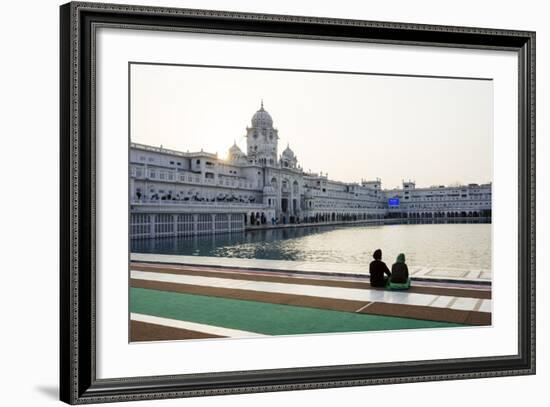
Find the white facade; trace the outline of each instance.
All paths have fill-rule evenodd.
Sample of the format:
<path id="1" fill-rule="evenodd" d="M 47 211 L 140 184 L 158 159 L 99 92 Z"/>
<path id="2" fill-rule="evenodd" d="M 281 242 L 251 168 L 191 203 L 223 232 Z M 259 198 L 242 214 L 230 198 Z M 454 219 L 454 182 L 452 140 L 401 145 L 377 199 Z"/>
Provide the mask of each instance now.
<path id="1" fill-rule="evenodd" d="M 388 215 L 392 217 L 423 218 L 453 218 L 477 217 L 491 218 L 492 184 L 474 184 L 450 186 L 439 185 L 426 188 L 416 188 L 414 181 L 403 182 L 403 188 L 385 191 L 388 201 Z M 398 203 L 391 200 L 398 198 Z"/>
<path id="2" fill-rule="evenodd" d="M 252 117 L 251 126 L 246 128 L 247 150 L 246 155 L 235 143 L 229 149 L 226 161 L 208 152 L 181 152 L 145 145 L 132 143 L 130 149 L 130 189 L 132 237 L 171 236 L 238 231 L 250 226 L 320 222 L 364 221 L 389 217 L 409 217 L 420 218 L 446 216 L 484 214 L 490 216 L 491 202 L 491 185 L 451 187 L 416 188 L 413 182 L 403 183 L 403 189 L 382 191 L 380 180 L 348 183 L 328 179 L 327 175 L 304 172 L 290 146 L 278 155 L 278 132 L 269 113 L 264 108 L 263 104 Z M 388 198 L 399 198 L 399 205 L 388 205 Z"/>

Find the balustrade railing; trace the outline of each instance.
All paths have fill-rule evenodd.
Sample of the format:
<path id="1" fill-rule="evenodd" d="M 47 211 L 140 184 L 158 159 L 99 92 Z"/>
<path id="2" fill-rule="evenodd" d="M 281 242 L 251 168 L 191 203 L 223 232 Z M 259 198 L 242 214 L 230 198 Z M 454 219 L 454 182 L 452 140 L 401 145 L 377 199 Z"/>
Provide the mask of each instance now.
<path id="1" fill-rule="evenodd" d="M 159 206 L 192 206 L 209 207 L 232 208 L 240 207 L 253 208 L 262 207 L 264 203 L 246 202 L 213 201 L 185 200 L 145 200 L 132 200 L 130 205 Z"/>

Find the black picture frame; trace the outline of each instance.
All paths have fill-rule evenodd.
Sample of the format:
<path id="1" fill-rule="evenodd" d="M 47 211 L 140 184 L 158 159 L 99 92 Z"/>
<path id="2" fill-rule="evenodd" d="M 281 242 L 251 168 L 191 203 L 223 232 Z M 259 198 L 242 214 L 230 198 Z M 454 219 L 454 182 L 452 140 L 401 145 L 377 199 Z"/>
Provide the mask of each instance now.
<path id="1" fill-rule="evenodd" d="M 76 404 L 304 389 L 517 375 L 535 374 L 535 33 L 524 31 L 306 17 L 90 3 L 72 2 L 60 7 L 60 271 L 60 399 L 67 403 Z M 102 379 L 96 378 L 95 307 L 95 133 L 95 80 L 93 38 L 96 27 L 107 25 L 123 26 L 129 29 L 182 30 L 258 36 L 373 42 L 380 43 L 516 51 L 519 58 L 519 164 L 518 168 L 519 198 L 518 252 L 519 346 L 517 354 L 471 358 L 331 366 L 181 375 Z"/>

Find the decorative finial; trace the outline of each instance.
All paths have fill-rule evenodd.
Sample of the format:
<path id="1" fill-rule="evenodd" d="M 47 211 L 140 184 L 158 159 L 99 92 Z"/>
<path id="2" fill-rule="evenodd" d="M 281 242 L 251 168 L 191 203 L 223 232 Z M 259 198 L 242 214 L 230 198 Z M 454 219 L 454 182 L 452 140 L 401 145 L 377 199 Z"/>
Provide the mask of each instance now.
<path id="1" fill-rule="evenodd" d="M 261 110 L 263 110 L 264 109 L 263 98 L 261 100 Z"/>

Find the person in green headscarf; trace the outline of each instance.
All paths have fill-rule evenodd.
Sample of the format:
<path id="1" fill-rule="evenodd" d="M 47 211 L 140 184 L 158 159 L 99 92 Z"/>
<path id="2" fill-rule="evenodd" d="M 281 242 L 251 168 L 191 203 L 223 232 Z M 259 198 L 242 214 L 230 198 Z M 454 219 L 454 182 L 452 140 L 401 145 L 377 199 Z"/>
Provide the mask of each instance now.
<path id="1" fill-rule="evenodd" d="M 409 273 L 408 268 L 405 262 L 405 255 L 401 252 L 397 257 L 396 262 L 392 265 L 390 281 L 390 285 L 400 285 L 398 286 L 404 285 L 401 287 L 394 287 L 397 288 L 409 288 L 410 284 Z"/>

